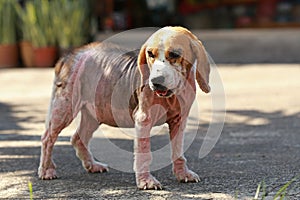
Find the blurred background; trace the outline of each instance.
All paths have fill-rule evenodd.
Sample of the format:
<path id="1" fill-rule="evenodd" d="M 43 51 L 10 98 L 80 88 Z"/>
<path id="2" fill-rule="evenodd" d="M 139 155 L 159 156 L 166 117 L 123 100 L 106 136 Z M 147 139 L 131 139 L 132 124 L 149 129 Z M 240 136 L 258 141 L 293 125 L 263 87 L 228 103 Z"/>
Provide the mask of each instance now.
<path id="1" fill-rule="evenodd" d="M 218 29 L 222 28 L 226 29 L 239 28 L 255 28 L 296 27 L 300 27 L 300 0 L 108 0 L 102 1 L 93 1 L 96 4 L 94 12 L 98 19 L 99 29 L 111 29 L 116 30 L 148 26 L 161 26 L 179 24 L 191 29 L 196 29 L 200 28 L 209 29 Z"/>
<path id="2" fill-rule="evenodd" d="M 295 44 L 299 40 L 300 16 L 300 0 L 0 0 L 0 67 L 18 67 L 22 66 L 31 67 L 49 67 L 53 66 L 58 57 L 75 48 L 96 40 L 102 40 L 120 31 L 142 27 L 160 27 L 168 25 L 182 25 L 194 31 L 207 46 L 218 62 L 226 63 L 231 62 L 251 62 L 248 56 L 222 56 L 233 44 L 240 45 L 235 52 L 241 52 L 245 44 L 254 50 L 258 48 L 263 38 L 269 38 L 269 43 L 264 40 L 265 50 L 269 48 L 271 52 L 276 51 L 270 55 L 262 55 L 258 52 L 253 56 L 253 62 L 299 62 L 300 58 L 294 55 L 277 57 L 284 52 L 285 46 L 293 50 L 299 50 L 299 45 Z M 274 47 L 279 37 L 282 42 Z M 45 61 L 41 60 L 47 56 L 53 56 Z M 288 32 L 285 30 L 293 30 Z"/>

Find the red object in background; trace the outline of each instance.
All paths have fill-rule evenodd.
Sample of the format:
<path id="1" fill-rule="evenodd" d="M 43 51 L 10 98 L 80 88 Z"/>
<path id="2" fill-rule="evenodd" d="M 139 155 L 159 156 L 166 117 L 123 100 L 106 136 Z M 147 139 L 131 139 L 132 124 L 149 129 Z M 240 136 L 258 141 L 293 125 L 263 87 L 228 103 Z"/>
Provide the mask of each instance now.
<path id="1" fill-rule="evenodd" d="M 192 2 L 188 0 L 181 0 L 179 5 L 179 9 L 180 13 L 184 15 L 198 12 L 202 10 L 208 9 L 212 9 L 217 8 L 221 6 L 225 6 L 244 5 L 248 5 L 255 4 L 259 2 L 270 1 L 268 0 L 239 0 L 241 1 L 235 0 L 231 0 L 233 1 L 227 0 L 214 0 L 201 2 L 201 1 Z"/>
<path id="2" fill-rule="evenodd" d="M 274 18 L 276 13 L 276 8 L 278 0 L 262 0 L 260 1 L 259 1 L 257 9 L 257 14 L 256 12 L 258 22 L 261 23 L 267 23 L 273 21 Z"/>
<path id="3" fill-rule="evenodd" d="M 251 25 L 253 21 L 251 17 L 247 16 L 240 16 L 242 17 L 238 17 L 236 20 L 236 27 L 247 27 Z"/>
<path id="4" fill-rule="evenodd" d="M 218 5 L 217 2 L 195 3 L 191 3 L 188 1 L 184 0 L 180 2 L 179 9 L 180 13 L 184 15 L 187 14 L 195 13 L 205 9 L 209 9 L 214 8 Z"/>
<path id="5" fill-rule="evenodd" d="M 104 24 L 104 28 L 106 31 L 110 31 L 113 30 L 114 25 L 114 21 L 113 21 L 112 17 L 107 17 L 106 19 L 105 17 Z"/>

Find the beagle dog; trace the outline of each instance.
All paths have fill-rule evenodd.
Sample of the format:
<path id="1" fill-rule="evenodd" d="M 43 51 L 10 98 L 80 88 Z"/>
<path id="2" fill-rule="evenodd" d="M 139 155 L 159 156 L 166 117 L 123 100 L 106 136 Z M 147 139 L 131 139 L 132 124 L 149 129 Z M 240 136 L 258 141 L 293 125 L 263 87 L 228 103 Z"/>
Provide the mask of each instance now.
<path id="1" fill-rule="evenodd" d="M 55 169 L 56 167 L 52 159 L 52 150 L 59 133 L 81 112 L 81 122 L 71 141 L 84 168 L 91 173 L 108 171 L 108 166 L 95 160 L 88 147 L 89 143 L 94 131 L 102 124 L 118 127 L 134 127 L 136 132 L 134 143 L 134 168 L 137 187 L 141 189 L 162 189 L 160 182 L 151 174 L 149 166 L 152 160 L 150 142 L 150 133 L 152 126 L 168 123 L 171 143 L 173 172 L 179 182 L 199 182 L 199 176 L 188 168 L 186 159 L 183 150 L 183 143 L 184 131 L 191 106 L 195 98 L 197 82 L 203 92 L 210 93 L 209 79 L 210 67 L 205 49 L 200 41 L 188 30 L 182 27 L 164 27 L 153 33 L 138 51 L 129 51 L 110 43 L 93 43 L 80 48 L 70 53 L 59 60 L 55 67 L 55 77 L 52 96 L 46 126 L 46 130 L 41 139 L 42 140 L 40 164 L 38 170 L 38 174 L 41 179 L 53 179 L 57 177 Z"/>

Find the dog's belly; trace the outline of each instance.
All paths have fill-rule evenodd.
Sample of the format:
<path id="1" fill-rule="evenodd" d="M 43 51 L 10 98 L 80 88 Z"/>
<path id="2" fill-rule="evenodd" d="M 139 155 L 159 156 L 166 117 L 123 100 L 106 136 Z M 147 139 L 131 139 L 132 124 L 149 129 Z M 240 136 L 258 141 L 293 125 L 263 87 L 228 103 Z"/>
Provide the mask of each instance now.
<path id="1" fill-rule="evenodd" d="M 125 81 L 120 84 L 121 85 L 115 84 L 107 86 L 101 80 L 97 88 L 95 103 L 95 111 L 97 120 L 101 123 L 109 125 L 114 127 L 133 128 L 135 124 L 134 119 L 135 113 L 138 108 L 138 100 L 136 97 L 136 91 L 131 89 L 132 85 Z M 167 111 L 164 107 L 159 104 L 154 104 L 150 109 L 151 114 L 151 118 L 155 126 L 161 125 L 165 123 L 167 119 Z M 110 90 L 111 86 L 115 89 Z"/>
<path id="2" fill-rule="evenodd" d="M 97 110 L 96 112 L 98 111 L 97 118 L 98 119 L 100 124 L 105 124 L 113 127 L 130 128 L 134 128 L 135 124 L 134 120 L 133 119 L 132 114 L 128 113 L 128 110 L 126 109 L 121 110 L 119 109 L 115 109 L 115 111 L 116 113 L 111 112 L 112 110 L 107 109 L 105 112 L 99 113 L 99 110 Z M 165 123 L 167 118 L 167 117 L 163 111 L 155 113 L 158 118 L 155 119 L 155 116 L 154 119 L 152 119 L 156 121 L 154 125 L 155 126 L 159 126 Z"/>
<path id="3" fill-rule="evenodd" d="M 116 78 L 116 77 L 104 77 L 98 81 L 98 85 L 96 90 L 95 101 L 95 109 L 97 120 L 101 123 L 116 127 L 124 127 L 129 128 L 134 126 L 133 114 L 138 104 L 137 99 L 134 98 L 135 94 L 135 90 L 133 89 L 133 85 L 131 79 L 127 77 Z"/>
<path id="4" fill-rule="evenodd" d="M 132 115 L 132 111 L 131 113 L 128 108 L 126 110 L 125 108 L 123 109 L 114 107 L 112 104 L 108 103 L 106 104 L 101 102 L 100 104 L 96 105 L 95 111 L 96 113 L 96 117 L 100 124 L 104 124 L 115 127 L 132 128 L 134 127 L 134 123 Z"/>

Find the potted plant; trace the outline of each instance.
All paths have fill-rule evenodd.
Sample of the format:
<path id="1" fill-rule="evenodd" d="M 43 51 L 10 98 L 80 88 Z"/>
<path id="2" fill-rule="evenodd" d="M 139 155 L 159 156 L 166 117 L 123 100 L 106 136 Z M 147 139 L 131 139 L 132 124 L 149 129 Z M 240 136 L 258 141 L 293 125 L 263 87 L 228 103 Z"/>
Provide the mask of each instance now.
<path id="1" fill-rule="evenodd" d="M 5 0 L 1 0 L 0 3 L 0 67 L 6 67 L 17 66 L 18 64 L 18 54 L 17 37 L 16 24 L 17 16 L 15 8 L 17 1 Z"/>
<path id="2" fill-rule="evenodd" d="M 57 56 L 56 40 L 55 35 L 55 31 L 59 31 L 54 28 L 53 24 L 52 15 L 54 15 L 51 9 L 51 5 L 50 1 L 46 0 L 34 0 L 32 1 L 26 1 L 25 7 L 23 10 L 20 6 L 18 9 L 18 12 L 22 22 L 22 26 L 23 40 L 26 41 L 27 50 L 25 50 L 25 53 L 31 51 L 28 56 L 31 56 L 31 65 L 38 67 L 49 67 L 53 66 L 56 60 Z"/>
<path id="3" fill-rule="evenodd" d="M 70 0 L 51 0 L 52 8 L 55 12 L 52 18 L 54 27 L 60 31 L 56 31 L 56 35 L 57 41 L 61 54 L 75 48 L 87 43 L 90 35 L 90 8 L 89 1 L 83 0 L 78 0 L 74 1 Z"/>

